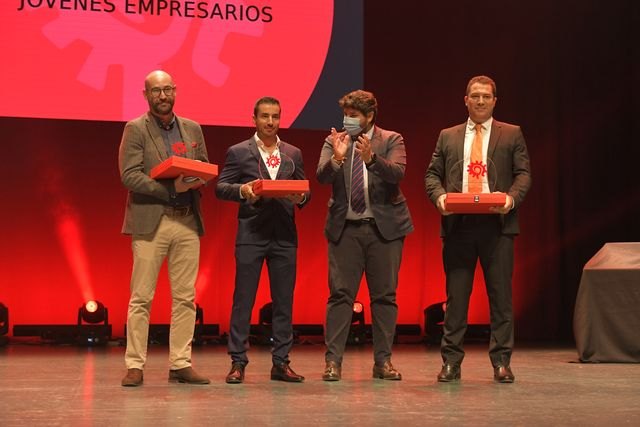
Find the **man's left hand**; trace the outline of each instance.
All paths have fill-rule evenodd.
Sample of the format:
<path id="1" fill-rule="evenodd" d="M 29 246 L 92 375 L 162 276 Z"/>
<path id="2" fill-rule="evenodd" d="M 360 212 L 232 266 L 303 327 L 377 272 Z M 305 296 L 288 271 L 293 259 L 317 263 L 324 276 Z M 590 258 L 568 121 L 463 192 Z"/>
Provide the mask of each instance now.
<path id="1" fill-rule="evenodd" d="M 304 194 L 289 194 L 291 195 L 287 195 L 286 198 L 295 204 L 300 204 L 304 199 Z"/>
<path id="2" fill-rule="evenodd" d="M 363 134 L 358 137 L 356 144 L 355 149 L 359 152 L 362 159 L 365 163 L 369 163 L 372 158 L 372 152 L 370 139 L 367 135 Z"/>
<path id="3" fill-rule="evenodd" d="M 506 201 L 504 206 L 500 207 L 493 207 L 489 208 L 490 211 L 494 213 L 502 214 L 506 214 L 508 213 L 512 210 L 514 203 L 513 199 L 510 195 L 506 195 Z"/>

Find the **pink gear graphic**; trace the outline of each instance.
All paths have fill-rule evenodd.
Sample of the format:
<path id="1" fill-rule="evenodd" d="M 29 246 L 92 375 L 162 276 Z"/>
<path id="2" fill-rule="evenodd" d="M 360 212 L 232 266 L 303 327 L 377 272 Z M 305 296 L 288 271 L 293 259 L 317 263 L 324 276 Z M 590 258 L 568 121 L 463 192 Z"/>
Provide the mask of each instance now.
<path id="1" fill-rule="evenodd" d="M 280 163 L 281 162 L 279 157 L 273 154 L 270 154 L 266 161 L 268 166 L 272 167 L 273 168 L 277 167 Z"/>
<path id="2" fill-rule="evenodd" d="M 470 175 L 471 176 L 475 178 L 483 177 L 486 175 L 487 171 L 487 167 L 480 161 L 476 161 L 470 163 L 467 169 L 467 171 Z"/>
<path id="3" fill-rule="evenodd" d="M 58 18 L 43 27 L 43 34 L 57 47 L 62 49 L 79 40 L 89 44 L 92 48 L 77 76 L 77 80 L 97 90 L 104 90 L 109 67 L 120 66 L 123 70 L 122 100 L 123 98 L 122 120 L 127 120 L 139 113 L 140 77 L 157 68 L 174 56 L 186 44 L 188 35 L 192 26 L 198 28 L 191 59 L 194 72 L 214 86 L 222 86 L 227 79 L 230 71 L 228 66 L 220 61 L 219 57 L 226 39 L 230 33 L 239 33 L 251 36 L 260 36 L 263 31 L 263 23 L 243 21 L 228 21 L 221 25 L 213 20 L 175 19 L 168 18 L 166 29 L 159 33 L 149 31 L 145 20 L 162 19 L 157 17 L 148 18 L 135 14 L 111 13 L 85 14 L 82 20 L 77 19 L 77 12 L 72 10 L 60 10 Z M 245 4 L 237 0 L 226 4 Z M 104 34 L 95 28 L 105 28 Z"/>

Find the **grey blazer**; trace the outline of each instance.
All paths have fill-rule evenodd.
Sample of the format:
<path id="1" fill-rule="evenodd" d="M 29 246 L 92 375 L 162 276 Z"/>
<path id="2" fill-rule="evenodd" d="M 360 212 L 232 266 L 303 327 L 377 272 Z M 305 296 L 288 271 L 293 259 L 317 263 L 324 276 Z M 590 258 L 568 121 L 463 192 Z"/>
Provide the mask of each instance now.
<path id="1" fill-rule="evenodd" d="M 125 127 L 119 150 L 119 166 L 121 181 L 128 190 L 128 194 L 122 231 L 125 234 L 148 234 L 155 231 L 160 221 L 166 206 L 175 192 L 172 179 L 155 180 L 149 177 L 150 170 L 168 158 L 164 142 L 158 126 L 152 114 L 148 112 L 138 118 L 127 123 Z M 207 150 L 200 125 L 194 121 L 176 116 L 176 122 L 178 126 L 187 150 L 186 157 L 192 159 L 208 162 Z M 199 202 L 201 193 L 197 190 L 191 190 L 193 197 L 193 206 L 200 235 L 205 234 Z"/>
<path id="2" fill-rule="evenodd" d="M 403 237 L 414 229 L 405 197 L 400 189 L 399 183 L 404 177 L 406 165 L 406 153 L 403 138 L 399 133 L 385 130 L 375 126 L 371 141 L 373 151 L 376 155 L 376 161 L 368 169 L 368 191 L 370 206 L 378 229 L 385 240 L 393 240 Z M 328 203 L 329 209 L 325 227 L 325 235 L 331 242 L 337 242 L 340 238 L 344 229 L 349 202 L 351 179 L 351 169 L 353 150 L 349 149 L 349 153 L 343 165 L 339 166 L 332 160 L 333 150 L 331 143 L 326 139 L 322 148 L 317 169 L 317 178 L 321 184 L 332 184 L 332 195 Z"/>
<path id="3" fill-rule="evenodd" d="M 519 234 L 519 227 L 517 213 L 519 207 L 522 203 L 531 185 L 531 178 L 529 157 L 524 137 L 519 126 L 497 121 L 493 119 L 487 155 L 489 163 L 496 166 L 488 168 L 488 178 L 491 192 L 500 191 L 508 194 L 514 199 L 514 209 L 505 215 L 501 215 L 502 229 L 503 234 Z M 465 130 L 467 122 L 441 131 L 430 163 L 426 171 L 424 181 L 425 189 L 430 200 L 435 204 L 440 195 L 450 192 L 459 192 L 462 187 L 463 171 L 459 164 L 464 158 L 464 142 Z M 455 225 L 460 216 L 456 215 L 442 216 L 441 236 L 445 236 Z"/>

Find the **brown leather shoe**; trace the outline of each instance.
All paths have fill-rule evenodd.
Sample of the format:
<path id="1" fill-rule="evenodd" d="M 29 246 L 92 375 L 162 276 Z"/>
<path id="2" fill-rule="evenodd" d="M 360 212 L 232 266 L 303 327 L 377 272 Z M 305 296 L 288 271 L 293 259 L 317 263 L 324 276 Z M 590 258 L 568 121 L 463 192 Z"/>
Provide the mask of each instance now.
<path id="1" fill-rule="evenodd" d="M 386 360 L 383 365 L 380 366 L 374 363 L 373 372 L 373 378 L 388 380 L 401 380 L 402 376 L 393 366 L 390 361 L 391 360 Z"/>
<path id="2" fill-rule="evenodd" d="M 201 384 L 199 385 L 209 384 L 210 380 L 207 378 L 200 375 L 191 367 L 188 367 L 177 370 L 169 370 L 169 382 L 174 383 Z"/>
<path id="3" fill-rule="evenodd" d="M 237 362 L 233 362 L 230 370 L 225 379 L 226 383 L 231 384 L 236 384 L 243 383 L 244 380 L 245 366 L 244 364 Z"/>
<path id="4" fill-rule="evenodd" d="M 437 382 L 453 382 L 461 379 L 461 369 L 460 365 L 456 364 L 451 364 L 445 363 L 442 367 L 441 371 L 437 376 Z"/>
<path id="5" fill-rule="evenodd" d="M 303 382 L 305 378 L 303 376 L 299 375 L 293 371 L 290 367 L 288 361 L 283 363 L 274 363 L 271 372 L 271 380 L 276 380 L 288 382 Z"/>
<path id="6" fill-rule="evenodd" d="M 122 380 L 121 385 L 127 387 L 136 387 L 142 385 L 143 381 L 143 370 L 135 368 L 127 369 L 127 374 Z"/>
<path id="7" fill-rule="evenodd" d="M 326 364 L 325 369 L 322 376 L 322 381 L 341 381 L 341 365 L 336 362 L 332 361 L 327 361 Z"/>
<path id="8" fill-rule="evenodd" d="M 512 383 L 515 381 L 515 377 L 511 370 L 510 366 L 499 365 L 494 368 L 494 381 L 501 383 Z"/>

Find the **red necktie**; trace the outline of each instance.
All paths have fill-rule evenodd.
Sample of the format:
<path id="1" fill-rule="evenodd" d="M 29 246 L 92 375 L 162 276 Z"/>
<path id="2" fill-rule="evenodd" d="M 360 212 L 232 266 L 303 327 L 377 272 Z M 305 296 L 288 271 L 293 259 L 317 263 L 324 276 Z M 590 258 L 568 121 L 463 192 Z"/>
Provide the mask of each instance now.
<path id="1" fill-rule="evenodd" d="M 351 182 L 351 208 L 355 213 L 362 214 L 365 210 L 364 178 L 363 173 L 363 162 L 359 152 L 354 148 Z"/>
<path id="2" fill-rule="evenodd" d="M 483 163 L 483 152 L 482 147 L 483 143 L 482 130 L 482 124 L 475 124 L 475 133 L 472 145 L 470 163 L 468 167 L 468 192 L 476 194 L 482 193 L 482 188 L 483 178 L 486 173 L 486 168 Z"/>

